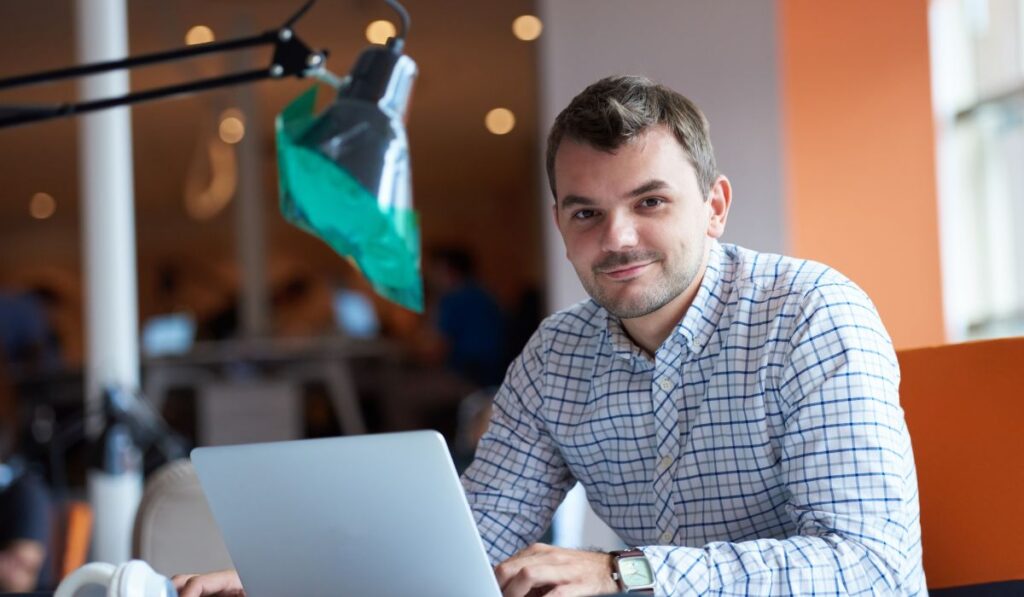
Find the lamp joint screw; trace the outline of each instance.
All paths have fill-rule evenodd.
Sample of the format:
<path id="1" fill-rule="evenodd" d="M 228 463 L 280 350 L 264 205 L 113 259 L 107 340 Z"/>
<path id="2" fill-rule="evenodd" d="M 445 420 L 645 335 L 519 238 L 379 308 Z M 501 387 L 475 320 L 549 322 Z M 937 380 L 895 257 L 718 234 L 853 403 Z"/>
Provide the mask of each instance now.
<path id="1" fill-rule="evenodd" d="M 282 66 L 277 64 L 275 64 L 270 67 L 269 71 L 271 76 L 275 77 L 279 77 L 283 74 L 284 70 Z"/>
<path id="2" fill-rule="evenodd" d="M 323 55 L 319 53 L 315 53 L 308 56 L 307 61 L 307 65 L 311 67 L 316 67 L 323 63 Z"/>
<path id="3" fill-rule="evenodd" d="M 288 28 L 282 28 L 278 34 L 280 41 L 287 41 L 291 39 L 293 35 L 292 29 Z"/>

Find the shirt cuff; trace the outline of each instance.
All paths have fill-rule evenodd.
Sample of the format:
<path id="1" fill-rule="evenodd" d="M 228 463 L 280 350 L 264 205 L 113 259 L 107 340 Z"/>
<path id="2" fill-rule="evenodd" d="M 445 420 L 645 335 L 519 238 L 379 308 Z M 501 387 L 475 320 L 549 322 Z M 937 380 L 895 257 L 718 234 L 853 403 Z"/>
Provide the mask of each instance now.
<path id="1" fill-rule="evenodd" d="M 706 559 L 707 555 L 703 549 L 699 548 L 668 546 L 643 546 L 639 548 L 647 558 L 654 573 L 656 586 L 655 595 L 706 595 L 710 589 L 708 568 Z"/>

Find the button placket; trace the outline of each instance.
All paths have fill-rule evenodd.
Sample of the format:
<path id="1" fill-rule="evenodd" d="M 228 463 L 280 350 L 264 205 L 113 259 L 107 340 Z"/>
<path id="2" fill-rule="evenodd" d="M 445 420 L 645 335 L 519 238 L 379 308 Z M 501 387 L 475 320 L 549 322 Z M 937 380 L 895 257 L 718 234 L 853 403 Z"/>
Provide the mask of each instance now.
<path id="1" fill-rule="evenodd" d="M 658 352 L 652 373 L 651 394 L 654 409 L 657 446 L 657 459 L 654 465 L 654 487 L 658 512 L 656 526 L 663 531 L 659 536 L 659 543 L 670 544 L 674 538 L 674 530 L 678 528 L 674 496 L 676 492 L 675 479 L 672 473 L 676 455 L 679 451 L 679 429 L 678 412 L 679 406 L 673 392 L 678 391 L 669 364 L 663 358 L 668 355 Z"/>

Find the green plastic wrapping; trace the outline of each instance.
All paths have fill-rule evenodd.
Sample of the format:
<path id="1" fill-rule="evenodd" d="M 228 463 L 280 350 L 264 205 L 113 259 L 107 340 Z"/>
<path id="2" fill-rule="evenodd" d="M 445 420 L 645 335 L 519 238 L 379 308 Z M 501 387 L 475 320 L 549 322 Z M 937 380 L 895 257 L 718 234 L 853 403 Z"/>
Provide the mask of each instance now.
<path id="1" fill-rule="evenodd" d="M 413 311 L 423 312 L 423 294 L 419 223 L 416 211 L 408 207 L 381 206 L 377 198 L 348 173 L 314 148 L 303 146 L 299 141 L 307 130 L 315 124 L 318 115 L 314 114 L 317 87 L 313 86 L 290 103 L 276 118 L 276 137 L 278 158 L 280 209 L 286 220 L 324 241 L 339 255 L 351 258 L 379 295 Z"/>

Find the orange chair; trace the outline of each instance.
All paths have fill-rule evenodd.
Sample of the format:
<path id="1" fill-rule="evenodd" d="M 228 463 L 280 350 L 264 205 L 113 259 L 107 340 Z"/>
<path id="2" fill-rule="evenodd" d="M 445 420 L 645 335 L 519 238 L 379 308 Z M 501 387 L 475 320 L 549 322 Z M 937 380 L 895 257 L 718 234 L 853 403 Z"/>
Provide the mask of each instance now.
<path id="1" fill-rule="evenodd" d="M 56 585 L 69 574 L 87 562 L 92 534 L 93 513 L 89 503 L 78 500 L 67 500 L 56 503 L 55 510 L 54 539 L 52 543 L 53 553 L 51 557 L 53 580 Z"/>
<path id="2" fill-rule="evenodd" d="M 901 398 L 913 444 L 919 480 L 924 567 L 930 589 L 1024 580 L 1024 337 L 907 350 L 897 353 L 902 373 Z"/>

